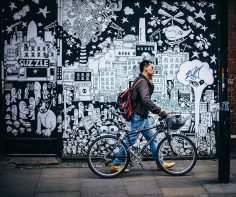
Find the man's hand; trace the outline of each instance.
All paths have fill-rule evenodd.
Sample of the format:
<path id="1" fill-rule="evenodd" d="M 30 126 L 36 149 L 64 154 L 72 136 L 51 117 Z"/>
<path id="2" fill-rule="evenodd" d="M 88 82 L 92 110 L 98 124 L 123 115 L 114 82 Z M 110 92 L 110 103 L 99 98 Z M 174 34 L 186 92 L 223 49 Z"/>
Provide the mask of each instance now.
<path id="1" fill-rule="evenodd" d="M 161 111 L 159 114 L 160 118 L 163 119 L 167 117 L 167 113 L 165 111 Z"/>

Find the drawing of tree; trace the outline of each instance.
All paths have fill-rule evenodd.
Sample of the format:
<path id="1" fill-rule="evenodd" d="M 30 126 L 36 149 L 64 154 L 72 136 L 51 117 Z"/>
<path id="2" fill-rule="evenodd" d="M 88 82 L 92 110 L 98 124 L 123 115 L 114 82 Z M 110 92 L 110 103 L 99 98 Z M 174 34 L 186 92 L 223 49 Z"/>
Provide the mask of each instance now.
<path id="1" fill-rule="evenodd" d="M 70 1 L 65 1 L 68 3 L 65 9 L 66 19 L 63 23 L 63 28 L 72 36 L 79 39 L 81 43 L 80 60 L 80 64 L 86 65 L 87 61 L 86 46 L 92 41 L 97 43 L 98 38 L 106 29 L 111 22 L 111 19 L 114 15 L 114 11 L 120 11 L 122 7 L 122 0 L 118 0 L 118 2 L 107 0 L 97 0 L 93 1 L 89 0 L 74 0 Z"/>
<path id="2" fill-rule="evenodd" d="M 214 81 L 213 76 L 213 70 L 208 66 L 210 65 L 206 62 L 202 62 L 199 60 L 195 60 L 191 61 L 187 61 L 181 64 L 179 72 L 177 74 L 177 80 L 184 85 L 188 85 L 191 86 L 194 92 L 195 102 L 194 100 L 195 110 L 195 130 L 196 134 L 198 132 L 198 128 L 200 121 L 200 101 L 203 90 L 209 85 L 213 84 Z"/>

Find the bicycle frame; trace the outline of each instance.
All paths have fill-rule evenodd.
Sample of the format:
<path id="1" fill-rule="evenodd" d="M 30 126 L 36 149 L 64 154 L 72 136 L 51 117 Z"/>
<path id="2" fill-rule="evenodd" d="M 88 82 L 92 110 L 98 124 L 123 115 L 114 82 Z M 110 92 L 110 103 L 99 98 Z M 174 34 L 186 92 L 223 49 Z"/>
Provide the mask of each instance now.
<path id="1" fill-rule="evenodd" d="M 129 163 L 133 164 L 138 163 L 143 169 L 144 167 L 142 161 L 145 153 L 148 147 L 151 143 L 156 138 L 159 133 L 164 133 L 164 137 L 158 143 L 157 149 L 156 151 L 157 155 L 156 162 L 159 168 L 165 172 L 170 175 L 176 176 L 180 176 L 185 174 L 192 170 L 192 169 L 196 163 L 197 157 L 197 152 L 196 148 L 194 144 L 190 139 L 183 135 L 175 133 L 170 133 L 171 129 L 169 122 L 165 119 L 159 121 L 161 122 L 158 124 L 148 126 L 150 127 L 138 129 L 131 132 L 123 127 L 120 129 L 118 134 L 114 135 L 109 134 L 99 137 L 93 141 L 89 148 L 88 153 L 88 164 L 90 168 L 95 174 L 104 178 L 115 177 L 121 173 L 127 168 Z M 155 129 L 152 134 L 149 135 L 147 140 L 141 147 L 136 145 L 135 141 L 130 142 L 132 141 L 131 135 L 135 135 L 134 139 L 139 137 L 140 133 L 145 136 L 144 132 L 150 129 Z M 117 158 L 120 163 L 120 168 L 116 168 L 113 171 L 114 164 L 113 166 L 113 161 Z M 176 166 L 175 168 L 168 170 L 174 166 Z"/>
<path id="2" fill-rule="evenodd" d="M 134 154 L 131 150 L 134 144 L 131 143 L 130 138 L 131 135 L 137 135 L 142 132 L 150 129 L 154 129 L 155 128 L 156 130 L 154 134 L 152 135 L 151 139 L 147 141 L 140 151 L 142 154 L 144 150 L 148 147 L 152 140 L 154 140 L 154 139 L 159 133 L 164 132 L 166 137 L 169 139 L 169 135 L 170 136 L 168 132 L 165 132 L 164 127 L 164 125 L 162 121 L 159 125 L 151 126 L 147 128 L 140 129 L 134 132 L 130 133 L 129 132 L 128 130 L 121 130 L 126 133 L 125 134 L 122 138 L 120 138 L 117 144 L 117 145 L 122 141 L 124 141 L 127 137 L 129 145 L 128 150 L 132 154 Z M 120 137 L 121 134 L 116 135 L 119 137 Z M 172 150 L 172 147 L 171 148 Z"/>

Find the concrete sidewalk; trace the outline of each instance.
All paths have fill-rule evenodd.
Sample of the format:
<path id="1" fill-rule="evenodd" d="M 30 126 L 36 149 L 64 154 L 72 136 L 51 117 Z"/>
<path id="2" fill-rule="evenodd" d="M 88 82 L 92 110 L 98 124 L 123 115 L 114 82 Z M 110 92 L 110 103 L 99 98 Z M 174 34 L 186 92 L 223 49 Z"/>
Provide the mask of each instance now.
<path id="1" fill-rule="evenodd" d="M 142 196 L 146 197 L 157 196 L 167 196 L 188 197 L 193 196 L 206 197 L 210 196 L 219 197 L 231 197 L 236 196 L 236 160 L 231 158 L 231 171 L 230 175 L 231 181 L 229 184 L 218 184 L 218 160 L 199 160 L 193 170 L 188 175 L 181 177 L 173 177 L 159 171 L 154 170 L 156 167 L 153 161 L 144 161 L 144 170 L 137 166 L 130 168 L 130 173 L 126 173 L 115 179 L 102 179 L 93 174 L 88 167 L 86 163 L 81 161 L 77 162 L 73 161 L 69 162 L 55 162 L 55 158 L 51 159 L 46 158 L 45 163 L 36 159 L 28 158 L 31 162 L 26 162 L 27 158 L 22 162 L 22 158 L 2 158 L 0 161 L 0 197 L 7 197 L 13 196 L 18 197 L 47 197 L 76 197 L 123 197 Z"/>

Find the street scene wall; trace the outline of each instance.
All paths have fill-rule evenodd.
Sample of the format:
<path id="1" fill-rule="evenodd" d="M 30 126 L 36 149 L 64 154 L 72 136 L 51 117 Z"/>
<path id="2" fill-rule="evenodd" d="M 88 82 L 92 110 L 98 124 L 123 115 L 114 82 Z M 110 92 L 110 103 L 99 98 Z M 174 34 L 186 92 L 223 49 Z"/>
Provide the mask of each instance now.
<path id="1" fill-rule="evenodd" d="M 2 33 L 2 44 L 3 50 L 1 67 L 2 85 L 2 91 L 4 95 L 4 130 L 4 136 L 10 138 L 58 138 L 62 144 L 61 152 L 63 157 L 84 157 L 88 147 L 92 140 L 105 133 L 117 134 L 120 128 L 119 120 L 123 121 L 121 116 L 116 116 L 112 113 L 117 96 L 130 86 L 139 73 L 139 63 L 144 59 L 151 59 L 155 65 L 155 73 L 153 77 L 155 88 L 152 100 L 159 106 L 168 112 L 181 113 L 186 120 L 186 124 L 178 130 L 171 131 L 175 133 L 182 133 L 191 138 L 196 145 L 199 155 L 206 156 L 214 156 L 216 152 L 216 144 L 215 135 L 219 118 L 219 97 L 218 93 L 219 75 L 219 32 L 220 28 L 219 5 L 214 1 L 150 1 L 96 0 L 92 1 L 74 0 L 43 1 L 39 0 L 5 2 L 2 11 L 4 26 Z M 151 124 L 157 124 L 158 115 L 150 114 Z M 126 122 L 127 129 L 131 126 Z M 158 139 L 163 138 L 160 133 Z"/>

